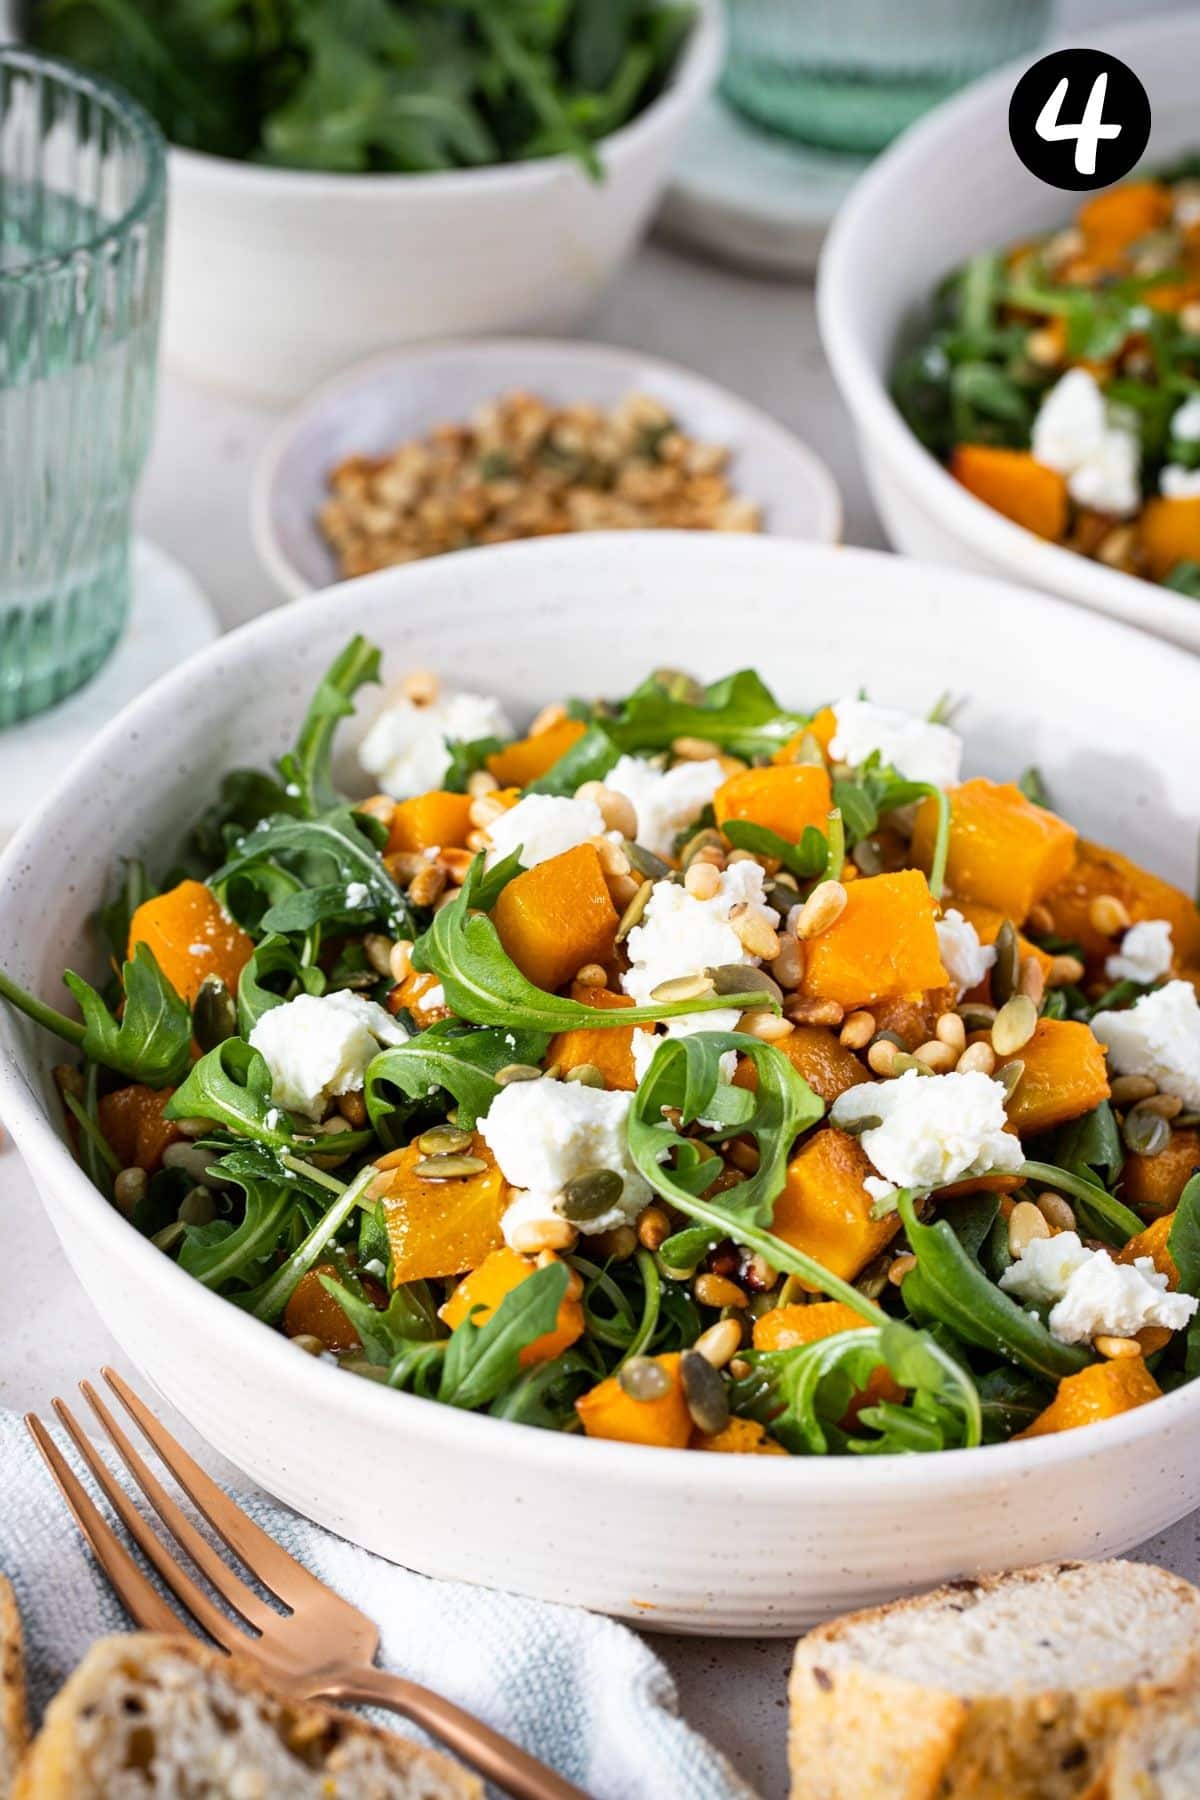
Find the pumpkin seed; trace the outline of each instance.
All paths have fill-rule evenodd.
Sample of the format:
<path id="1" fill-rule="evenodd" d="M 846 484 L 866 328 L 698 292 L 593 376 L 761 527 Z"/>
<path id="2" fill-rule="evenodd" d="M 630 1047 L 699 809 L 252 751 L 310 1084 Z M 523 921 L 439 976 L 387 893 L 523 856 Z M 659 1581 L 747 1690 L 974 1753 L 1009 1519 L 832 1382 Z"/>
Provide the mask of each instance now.
<path id="1" fill-rule="evenodd" d="M 713 990 L 719 995 L 743 993 L 761 993 L 782 1003 L 783 995 L 780 986 L 765 970 L 746 964 L 728 964 L 710 968 L 705 972 L 711 982 Z"/>
<path id="2" fill-rule="evenodd" d="M 1037 1025 L 1038 1009 L 1030 996 L 1018 992 L 1013 994 L 1000 1009 L 993 1024 L 991 1033 L 992 1047 L 998 1056 L 1008 1056 L 1023 1048 L 1033 1036 Z"/>
<path id="3" fill-rule="evenodd" d="M 1183 1111 L 1183 1101 L 1179 1096 L 1161 1092 L 1157 1092 L 1137 1103 L 1136 1110 L 1154 1113 L 1169 1121 L 1175 1120 Z"/>
<path id="4" fill-rule="evenodd" d="M 574 1067 L 566 1073 L 564 1080 L 568 1083 L 573 1083 L 602 1090 L 607 1085 L 604 1073 L 596 1064 L 584 1063 Z"/>
<path id="5" fill-rule="evenodd" d="M 785 921 L 792 908 L 798 901 L 798 888 L 787 884 L 778 877 L 764 886 L 764 899 L 781 920 Z"/>
<path id="6" fill-rule="evenodd" d="M 631 1359 L 622 1365 L 617 1376 L 619 1386 L 628 1397 L 638 1402 L 652 1402 L 665 1398 L 671 1387 L 670 1377 L 662 1367 L 650 1357 L 640 1356 Z"/>
<path id="7" fill-rule="evenodd" d="M 219 1176 L 212 1176 L 209 1172 L 216 1159 L 217 1152 L 204 1150 L 189 1142 L 177 1142 L 168 1146 L 163 1153 L 162 1162 L 165 1168 L 180 1169 L 200 1185 L 222 1185 Z"/>
<path id="8" fill-rule="evenodd" d="M 541 1079 L 543 1072 L 539 1067 L 527 1064 L 516 1063 L 502 1067 L 494 1077 L 497 1084 L 503 1087 L 515 1082 Z"/>
<path id="9" fill-rule="evenodd" d="M 175 1249 L 182 1240 L 186 1231 L 186 1225 L 177 1220 L 166 1226 L 152 1236 L 150 1241 L 159 1249 L 168 1253 Z"/>
<path id="10" fill-rule="evenodd" d="M 996 958 L 991 974 L 991 992 L 1001 1006 L 1017 992 L 1019 983 L 1020 955 L 1016 930 L 1011 920 L 1005 918 L 998 931 L 994 943 Z"/>
<path id="11" fill-rule="evenodd" d="M 211 1223 L 216 1215 L 216 1205 L 212 1192 L 205 1186 L 196 1186 L 185 1196 L 178 1209 L 177 1218 L 181 1224 L 200 1227 Z"/>
<path id="12" fill-rule="evenodd" d="M 562 1192 L 561 1210 L 564 1217 L 573 1222 L 590 1221 L 599 1217 L 619 1203 L 625 1187 L 624 1179 L 619 1172 L 605 1167 L 580 1173 L 565 1183 Z"/>
<path id="13" fill-rule="evenodd" d="M 719 1372 L 702 1353 L 690 1348 L 682 1354 L 679 1367 L 681 1381 L 689 1414 L 698 1429 L 709 1435 L 722 1431 L 729 1421 L 730 1411 L 726 1386 Z"/>
<path id="14" fill-rule="evenodd" d="M 448 1153 L 425 1156 L 415 1164 L 414 1173 L 425 1179 L 461 1179 L 484 1172 L 489 1167 L 485 1160 L 477 1156 Z"/>
<path id="15" fill-rule="evenodd" d="M 931 1076 L 935 1073 L 929 1066 L 914 1055 L 909 1053 L 905 1050 L 897 1051 L 891 1062 L 890 1071 L 891 1076 L 897 1077 L 911 1070 L 921 1075 Z"/>
<path id="16" fill-rule="evenodd" d="M 620 919 L 615 936 L 616 943 L 622 942 L 639 922 L 653 892 L 654 882 L 646 878 L 642 883 L 626 907 Z"/>
<path id="17" fill-rule="evenodd" d="M 700 972 L 669 979 L 660 983 L 650 991 L 650 998 L 653 1003 L 667 1004 L 686 1001 L 708 995 L 714 991 L 714 981 L 708 973 Z"/>
<path id="18" fill-rule="evenodd" d="M 713 827 L 705 827 L 700 830 L 684 845 L 680 860 L 684 872 L 700 851 L 707 849 L 719 851 L 723 860 L 726 852 L 726 843 L 720 832 Z"/>
<path id="19" fill-rule="evenodd" d="M 958 1010 L 958 1015 L 962 1020 L 967 1034 L 990 1030 L 996 1016 L 997 1009 L 981 1002 L 962 1006 Z"/>
<path id="20" fill-rule="evenodd" d="M 449 1124 L 441 1124 L 422 1133 L 417 1140 L 418 1147 L 427 1156 L 452 1153 L 467 1150 L 473 1141 L 472 1134 Z"/>
<path id="21" fill-rule="evenodd" d="M 625 839 L 624 849 L 632 866 L 641 877 L 654 881 L 670 880 L 676 872 L 671 865 L 635 841 Z"/>
<path id="22" fill-rule="evenodd" d="M 664 689 L 670 698 L 691 705 L 700 705 L 706 698 L 705 690 L 696 678 L 685 672 L 668 667 L 654 670 L 653 680 Z"/>
<path id="23" fill-rule="evenodd" d="M 291 1337 L 290 1341 L 293 1346 L 300 1349 L 305 1353 L 315 1357 L 323 1355 L 325 1350 L 325 1345 L 322 1339 L 313 1334 L 302 1333 Z"/>
<path id="24" fill-rule="evenodd" d="M 202 1051 L 207 1052 L 237 1034 L 238 1024 L 236 1003 L 225 982 L 218 976 L 208 975 L 200 984 L 193 1006 L 193 1034 Z"/>
<path id="25" fill-rule="evenodd" d="M 1011 1099 L 1025 1073 L 1025 1064 L 1023 1060 L 1015 1058 L 1005 1064 L 996 1072 L 994 1077 L 1003 1088 L 1006 1100 Z"/>
<path id="26" fill-rule="evenodd" d="M 884 857 L 876 842 L 869 838 L 864 838 L 855 845 L 851 853 L 851 859 L 860 872 L 866 876 L 872 876 L 884 872 Z"/>
<path id="27" fill-rule="evenodd" d="M 1167 1146 L 1171 1137 L 1171 1128 L 1167 1120 L 1157 1113 L 1137 1106 L 1128 1113 L 1122 1127 L 1122 1136 L 1127 1147 L 1132 1153 L 1145 1157 L 1158 1156 Z"/>

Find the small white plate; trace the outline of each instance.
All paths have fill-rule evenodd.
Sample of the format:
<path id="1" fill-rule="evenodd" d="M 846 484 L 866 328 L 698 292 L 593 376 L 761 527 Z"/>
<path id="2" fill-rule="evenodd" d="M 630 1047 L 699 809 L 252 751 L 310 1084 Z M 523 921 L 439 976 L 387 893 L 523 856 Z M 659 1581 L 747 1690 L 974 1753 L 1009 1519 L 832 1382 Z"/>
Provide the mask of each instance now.
<path id="1" fill-rule="evenodd" d="M 424 344 L 370 359 L 324 385 L 282 423 L 258 462 L 252 489 L 251 518 L 255 547 L 269 574 L 291 599 L 339 580 L 336 563 L 315 522 L 331 468 L 351 454 L 380 455 L 444 422 L 464 420 L 479 404 L 512 389 L 526 389 L 558 405 L 584 401 L 610 408 L 631 391 L 647 392 L 666 405 L 688 434 L 731 448 L 730 478 L 737 491 L 762 504 L 766 533 L 816 542 L 837 542 L 843 516 L 838 490 L 824 462 L 779 423 L 726 390 L 685 369 L 632 351 L 587 343 L 514 338 Z"/>

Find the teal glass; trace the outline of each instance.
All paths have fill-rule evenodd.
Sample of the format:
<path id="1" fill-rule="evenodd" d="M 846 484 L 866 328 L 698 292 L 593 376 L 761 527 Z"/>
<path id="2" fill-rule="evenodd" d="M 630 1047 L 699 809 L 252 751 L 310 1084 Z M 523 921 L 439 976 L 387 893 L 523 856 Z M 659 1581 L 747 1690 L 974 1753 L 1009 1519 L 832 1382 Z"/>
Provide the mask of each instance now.
<path id="1" fill-rule="evenodd" d="M 820 148 L 861 154 L 879 151 L 926 110 L 989 69 L 1036 48 L 1049 24 L 1053 0 L 727 0 L 731 46 L 722 88 L 726 98 L 752 121 Z"/>
<path id="2" fill-rule="evenodd" d="M 87 681 L 109 656 L 121 634 L 129 608 L 132 498 L 149 446 L 153 412 L 165 217 L 165 144 L 154 122 L 119 90 L 73 66 L 12 46 L 0 46 L 0 726 L 7 726 L 55 703 Z"/>

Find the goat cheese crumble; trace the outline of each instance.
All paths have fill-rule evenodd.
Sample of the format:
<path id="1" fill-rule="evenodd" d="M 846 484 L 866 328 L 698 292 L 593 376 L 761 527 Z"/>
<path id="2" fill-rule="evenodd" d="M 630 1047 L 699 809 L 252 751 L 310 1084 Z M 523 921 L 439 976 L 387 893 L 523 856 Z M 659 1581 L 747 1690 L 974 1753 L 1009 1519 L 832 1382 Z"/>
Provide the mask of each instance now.
<path id="1" fill-rule="evenodd" d="M 518 1225 L 562 1217 L 563 1186 L 575 1177 L 601 1168 L 617 1172 L 625 1183 L 618 1202 L 596 1218 L 572 1221 L 584 1235 L 606 1231 L 633 1220 L 651 1198 L 651 1190 L 632 1162 L 626 1140 L 627 1123 L 634 1096 L 628 1091 L 600 1089 L 545 1078 L 512 1083 L 502 1088 L 478 1127 L 507 1183 L 519 1190 L 500 1222 L 507 1242 Z"/>
<path id="2" fill-rule="evenodd" d="M 1200 496 L 1200 468 L 1188 468 L 1178 464 L 1165 464 L 1161 471 L 1159 482 L 1160 493 L 1165 497 L 1171 499 L 1182 499 Z"/>
<path id="3" fill-rule="evenodd" d="M 1130 1338 L 1149 1325 L 1175 1330 L 1186 1328 L 1200 1303 L 1191 1296 L 1169 1292 L 1168 1277 L 1158 1271 L 1151 1257 L 1139 1257 L 1131 1264 L 1117 1263 L 1107 1250 L 1093 1250 L 1084 1246 L 1076 1233 L 1069 1231 L 1029 1241 L 1022 1256 L 1003 1273 L 998 1286 L 1025 1305 L 1049 1310 L 1047 1322 L 1051 1334 L 1066 1344 L 1089 1343 L 1099 1334 Z"/>
<path id="4" fill-rule="evenodd" d="M 678 836 L 698 818 L 726 777 L 719 761 L 712 759 L 680 762 L 666 771 L 653 759 L 624 754 L 604 778 L 605 786 L 629 799 L 637 816 L 636 841 L 660 857 L 671 857 Z"/>
<path id="5" fill-rule="evenodd" d="M 1068 491 L 1078 504 L 1115 516 L 1130 516 L 1142 505 L 1139 479 L 1140 439 L 1127 411 L 1109 404 L 1091 372 L 1077 367 L 1064 374 L 1043 399 L 1032 429 L 1032 454 L 1038 462 L 1065 475 Z"/>
<path id="6" fill-rule="evenodd" d="M 997 953 L 994 947 L 982 945 L 974 925 L 951 907 L 935 925 L 940 958 L 958 998 L 982 982 L 996 962 Z"/>
<path id="7" fill-rule="evenodd" d="M 1187 1108 L 1200 1108 L 1200 1008 L 1195 991 L 1189 982 L 1179 979 L 1170 981 L 1139 998 L 1130 1009 L 1098 1012 L 1091 1021 L 1093 1032 L 1106 1049 L 1110 1065 L 1117 1074 L 1139 1074 L 1151 1077 L 1162 1092 L 1179 1097 Z"/>
<path id="8" fill-rule="evenodd" d="M 1193 394 L 1183 401 L 1172 416 L 1169 427 L 1169 437 L 1182 442 L 1193 442 L 1200 441 L 1200 395 Z"/>
<path id="9" fill-rule="evenodd" d="M 1173 955 L 1171 924 L 1163 919 L 1137 922 L 1124 933 L 1119 951 L 1106 959 L 1105 973 L 1112 982 L 1125 980 L 1147 985 L 1156 981 L 1170 971 Z"/>
<path id="10" fill-rule="evenodd" d="M 490 847 L 486 863 L 491 866 L 519 849 L 522 867 L 529 869 L 605 833 L 605 823 L 599 808 L 593 800 L 530 793 L 496 819 L 489 828 Z"/>
<path id="11" fill-rule="evenodd" d="M 428 792 L 441 786 L 451 763 L 446 740 L 468 742 L 487 737 L 510 738 L 515 731 L 497 698 L 464 691 L 445 693 L 429 704 L 418 705 L 404 696 L 382 710 L 365 736 L 359 750 L 359 760 L 364 770 L 375 778 L 385 792 L 398 799 Z"/>
<path id="12" fill-rule="evenodd" d="M 850 1130 L 867 1120 L 879 1120 L 859 1132 L 861 1145 L 883 1181 L 869 1178 L 868 1192 L 875 1201 L 887 1198 L 899 1187 L 926 1191 L 990 1171 L 1015 1172 L 1021 1165 L 1024 1155 L 1018 1138 L 1006 1130 L 1004 1087 L 980 1071 L 924 1076 L 911 1069 L 895 1079 L 853 1087 L 838 1097 L 829 1112 L 832 1125 Z"/>
<path id="13" fill-rule="evenodd" d="M 249 1045 L 264 1057 L 272 1076 L 272 1099 L 276 1105 L 318 1121 L 336 1097 L 362 1088 L 367 1066 L 382 1047 L 405 1042 L 409 1032 L 381 1006 L 345 989 L 324 996 L 302 995 L 264 1012 L 250 1032 Z"/>
<path id="14" fill-rule="evenodd" d="M 829 746 L 830 757 L 856 768 L 874 752 L 908 780 L 924 782 L 943 788 L 954 785 L 959 779 L 963 749 L 962 739 L 947 726 L 919 718 L 900 709 L 884 707 L 862 699 L 844 698 L 833 707 L 837 727 Z"/>

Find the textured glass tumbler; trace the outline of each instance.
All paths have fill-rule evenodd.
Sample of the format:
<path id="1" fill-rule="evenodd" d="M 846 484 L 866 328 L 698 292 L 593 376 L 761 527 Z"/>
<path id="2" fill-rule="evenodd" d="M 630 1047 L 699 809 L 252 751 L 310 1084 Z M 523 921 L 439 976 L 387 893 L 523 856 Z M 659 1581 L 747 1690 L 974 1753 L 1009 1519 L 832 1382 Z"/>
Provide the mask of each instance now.
<path id="1" fill-rule="evenodd" d="M 9 725 L 61 699 L 94 675 L 119 640 L 129 607 L 132 492 L 148 450 L 153 409 L 165 213 L 165 145 L 154 123 L 118 90 L 70 66 L 9 45 L 0 47 L 0 726 Z"/>
<path id="2" fill-rule="evenodd" d="M 1052 0 L 727 0 L 731 45 L 722 90 L 733 105 L 754 121 L 816 146 L 857 153 L 877 152 L 930 107 L 984 72 L 1035 47 L 1048 27 Z"/>

